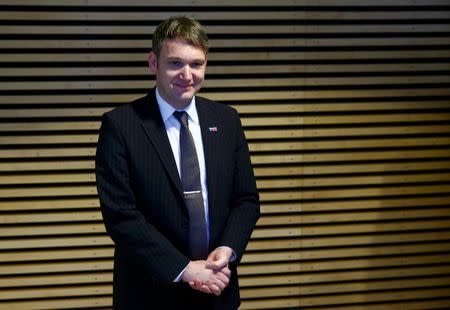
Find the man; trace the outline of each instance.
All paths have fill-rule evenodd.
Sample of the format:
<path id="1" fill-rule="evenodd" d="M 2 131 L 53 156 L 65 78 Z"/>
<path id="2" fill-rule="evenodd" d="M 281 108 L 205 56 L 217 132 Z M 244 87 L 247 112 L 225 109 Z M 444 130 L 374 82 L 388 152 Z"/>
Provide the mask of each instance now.
<path id="1" fill-rule="evenodd" d="M 208 39 L 200 23 L 185 17 L 173 17 L 160 24 L 153 35 L 152 51 L 149 55 L 149 67 L 156 77 L 156 87 L 146 96 L 107 113 L 103 116 L 96 157 L 96 169 L 97 185 L 104 221 L 107 231 L 115 243 L 113 309 L 131 310 L 145 309 L 238 309 L 240 302 L 236 266 L 240 260 L 259 215 L 259 201 L 247 145 L 237 113 L 233 108 L 196 96 L 203 83 L 207 61 Z"/>

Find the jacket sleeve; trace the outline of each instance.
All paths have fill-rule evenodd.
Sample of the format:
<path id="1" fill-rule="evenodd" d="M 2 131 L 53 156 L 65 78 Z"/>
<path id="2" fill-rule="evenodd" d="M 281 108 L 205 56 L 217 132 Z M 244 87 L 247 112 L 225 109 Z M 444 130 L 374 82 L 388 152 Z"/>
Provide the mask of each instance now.
<path id="1" fill-rule="evenodd" d="M 260 214 L 259 198 L 254 175 L 250 158 L 248 146 L 245 137 L 240 120 L 236 113 L 235 121 L 236 125 L 235 156 L 233 178 L 233 185 L 229 216 L 221 240 L 220 244 L 228 246 L 232 248 L 236 254 L 236 264 L 240 261 Z"/>
<path id="2" fill-rule="evenodd" d="M 116 246 L 126 251 L 138 263 L 143 265 L 156 282 L 167 283 L 172 282 L 186 266 L 190 260 L 185 256 L 149 222 L 145 218 L 136 205 L 136 198 L 131 184 L 129 168 L 129 157 L 126 142 L 120 128 L 114 122 L 107 113 L 103 116 L 96 156 L 96 180 L 101 209 L 106 229 Z"/>

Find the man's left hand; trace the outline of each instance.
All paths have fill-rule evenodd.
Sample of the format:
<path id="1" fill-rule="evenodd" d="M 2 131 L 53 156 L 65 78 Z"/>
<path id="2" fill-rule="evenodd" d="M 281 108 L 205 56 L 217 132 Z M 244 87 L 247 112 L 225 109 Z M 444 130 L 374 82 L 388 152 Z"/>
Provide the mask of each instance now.
<path id="1" fill-rule="evenodd" d="M 222 246 L 215 249 L 215 250 L 210 253 L 207 259 L 206 268 L 214 270 L 220 270 L 228 266 L 230 259 L 233 254 L 233 250 L 230 248 L 226 246 Z"/>

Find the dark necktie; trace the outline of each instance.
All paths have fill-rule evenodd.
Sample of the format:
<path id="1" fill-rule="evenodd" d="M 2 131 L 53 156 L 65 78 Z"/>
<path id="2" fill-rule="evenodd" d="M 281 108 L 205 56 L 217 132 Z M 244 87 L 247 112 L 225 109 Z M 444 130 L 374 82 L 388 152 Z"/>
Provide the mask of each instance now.
<path id="1" fill-rule="evenodd" d="M 188 127 L 188 116 L 186 112 L 182 111 L 175 111 L 173 114 L 180 123 L 180 165 L 181 179 L 183 186 L 184 198 L 188 209 L 189 217 L 189 240 L 190 254 L 192 259 L 206 259 L 208 254 L 208 248 L 206 232 L 206 226 L 205 213 L 201 188 L 200 172 L 197 155 L 193 138 Z"/>

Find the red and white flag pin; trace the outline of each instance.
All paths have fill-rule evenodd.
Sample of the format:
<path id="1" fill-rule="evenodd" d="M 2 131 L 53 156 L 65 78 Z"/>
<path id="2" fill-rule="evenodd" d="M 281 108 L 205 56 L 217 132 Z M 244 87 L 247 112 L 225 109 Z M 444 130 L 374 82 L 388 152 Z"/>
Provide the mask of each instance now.
<path id="1" fill-rule="evenodd" d="M 217 127 L 213 126 L 215 127 L 210 127 L 208 128 L 210 132 L 217 132 Z"/>

